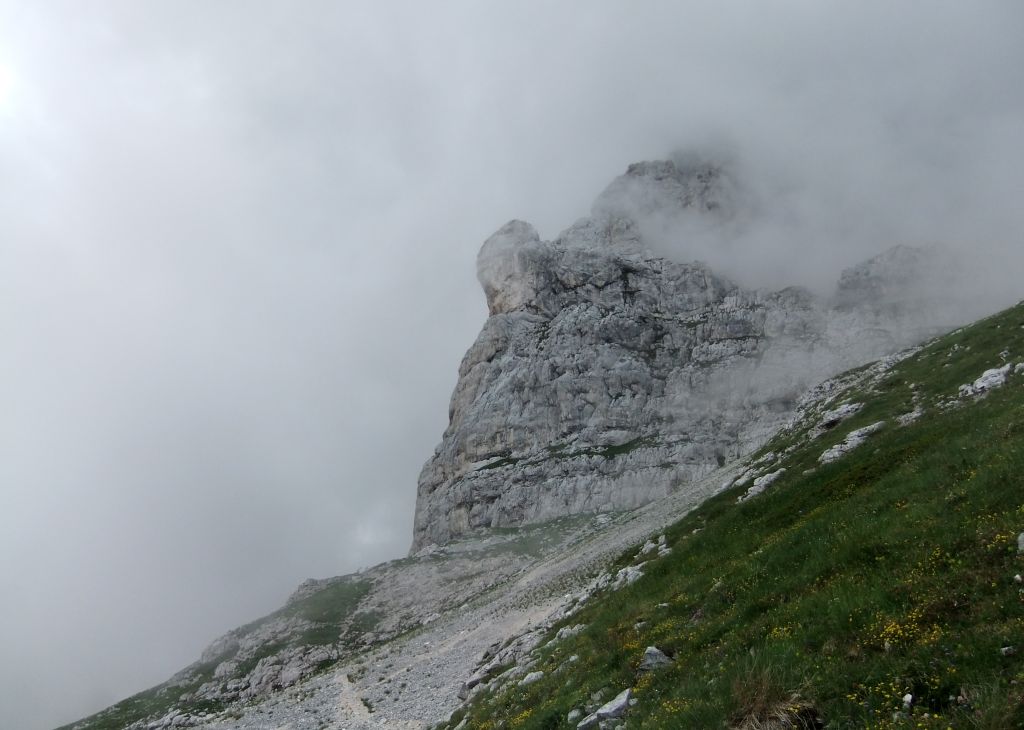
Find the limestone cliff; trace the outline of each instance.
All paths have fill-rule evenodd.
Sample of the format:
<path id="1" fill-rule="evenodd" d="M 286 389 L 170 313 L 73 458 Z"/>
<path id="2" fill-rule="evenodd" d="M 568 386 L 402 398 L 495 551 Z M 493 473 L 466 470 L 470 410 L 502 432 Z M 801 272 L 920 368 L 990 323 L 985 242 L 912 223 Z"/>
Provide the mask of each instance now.
<path id="1" fill-rule="evenodd" d="M 514 526 L 571 514 L 633 508 L 686 486 L 724 463 L 752 451 L 788 419 L 805 388 L 838 371 L 878 358 L 947 324 L 899 297 L 927 257 L 905 246 L 845 272 L 835 297 L 826 302 L 800 287 L 773 292 L 743 289 L 698 262 L 682 263 L 655 256 L 645 244 L 643 232 L 652 216 L 688 217 L 710 227 L 727 223 L 736 213 L 736 185 L 719 166 L 694 161 L 637 163 L 612 183 L 596 201 L 591 212 L 552 241 L 542 241 L 530 223 L 510 221 L 485 242 L 478 256 L 478 275 L 491 314 L 461 364 L 450 408 L 450 425 L 419 479 L 413 550 L 450 541 L 479 528 Z"/>

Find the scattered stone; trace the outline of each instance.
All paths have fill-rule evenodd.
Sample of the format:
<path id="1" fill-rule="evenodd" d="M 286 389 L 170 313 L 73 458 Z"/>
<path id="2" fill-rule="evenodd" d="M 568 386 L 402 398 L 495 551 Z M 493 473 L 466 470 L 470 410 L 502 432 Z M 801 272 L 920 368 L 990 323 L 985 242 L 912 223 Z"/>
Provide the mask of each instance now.
<path id="1" fill-rule="evenodd" d="M 586 624 L 575 624 L 577 625 L 562 627 L 556 634 L 554 638 L 557 641 L 572 637 L 577 635 L 586 628 Z"/>
<path id="2" fill-rule="evenodd" d="M 885 425 L 884 420 L 856 430 L 848 434 L 844 441 L 824 451 L 819 458 L 819 462 L 823 464 L 832 463 L 859 446 L 871 435 L 882 429 Z"/>
<path id="3" fill-rule="evenodd" d="M 786 468 L 781 468 L 776 471 L 762 476 L 755 479 L 752 486 L 742 495 L 738 498 L 737 502 L 743 502 L 764 492 L 769 486 L 786 472 Z"/>
<path id="4" fill-rule="evenodd" d="M 924 410 L 920 406 L 916 406 L 913 410 L 907 413 L 897 416 L 896 420 L 899 426 L 906 426 L 911 424 L 920 418 L 924 414 Z"/>
<path id="5" fill-rule="evenodd" d="M 632 696 L 632 689 L 626 689 L 619 694 L 612 700 L 599 708 L 593 713 L 585 718 L 576 726 L 578 730 L 582 730 L 597 726 L 604 720 L 615 719 L 622 717 L 625 713 L 630 705 L 630 700 Z"/>
<path id="6" fill-rule="evenodd" d="M 1018 553 L 1024 553 L 1024 532 L 1020 532 L 1017 537 L 1017 541 Z"/>
<path id="7" fill-rule="evenodd" d="M 234 674 L 238 666 L 238 662 L 231 660 L 230 660 L 219 663 L 214 671 L 214 679 L 222 679 L 230 676 Z"/>
<path id="8" fill-rule="evenodd" d="M 674 660 L 668 656 L 658 648 L 654 646 L 648 646 L 645 650 L 638 669 L 642 672 L 651 671 L 671 664 Z"/>
<path id="9" fill-rule="evenodd" d="M 536 671 L 528 674 L 522 679 L 518 683 L 519 686 L 527 686 L 536 682 L 543 678 L 545 672 L 541 671 Z"/>
<path id="10" fill-rule="evenodd" d="M 811 430 L 808 435 L 811 440 L 815 439 L 857 413 L 864 407 L 864 403 L 844 403 L 833 409 L 824 413 L 818 423 Z"/>
<path id="11" fill-rule="evenodd" d="M 1011 645 L 1012 646 L 1005 646 L 1000 648 L 1000 654 L 1005 657 L 1013 656 L 1017 653 L 1016 647 Z"/>
<path id="12" fill-rule="evenodd" d="M 567 718 L 567 723 L 572 723 L 578 720 L 582 715 L 582 711 L 579 709 L 574 709 L 568 713 Z"/>
<path id="13" fill-rule="evenodd" d="M 632 696 L 632 690 L 629 687 L 620 693 L 613 699 L 601 707 L 595 712 L 600 719 L 618 718 L 624 715 L 629 706 L 629 701 Z"/>
<path id="14" fill-rule="evenodd" d="M 610 587 L 613 590 L 617 590 L 623 587 L 630 585 L 638 580 L 643 576 L 643 572 L 641 568 L 643 564 L 635 566 L 627 566 L 616 573 L 615 579 L 611 582 Z"/>
<path id="15" fill-rule="evenodd" d="M 1012 366 L 1008 364 L 999 368 L 994 368 L 984 371 L 982 375 L 971 384 L 966 384 L 959 386 L 958 393 L 960 398 L 973 397 L 977 398 L 980 397 L 989 391 L 1005 384 L 1006 378 Z"/>

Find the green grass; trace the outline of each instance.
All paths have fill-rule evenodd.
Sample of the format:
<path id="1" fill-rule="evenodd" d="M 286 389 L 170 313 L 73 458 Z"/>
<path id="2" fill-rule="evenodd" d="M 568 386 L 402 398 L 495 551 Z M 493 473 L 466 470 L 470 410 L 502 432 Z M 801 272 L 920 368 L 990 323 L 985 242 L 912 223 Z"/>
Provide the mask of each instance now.
<path id="1" fill-rule="evenodd" d="M 1024 595 L 1013 577 L 1024 570 L 1015 539 L 1024 526 L 1024 375 L 1011 376 L 1006 386 L 956 408 L 942 409 L 935 404 L 955 399 L 958 386 L 1003 363 L 998 354 L 1008 348 L 1012 363 L 1024 358 L 1024 306 L 1019 306 L 934 342 L 872 383 L 834 399 L 865 403 L 860 413 L 808 444 L 805 435 L 812 423 L 800 424 L 765 447 L 766 451 L 798 446 L 768 472 L 785 465 L 787 473 L 760 496 L 738 505 L 739 487 L 716 496 L 666 532 L 672 555 L 649 562 L 640 581 L 619 591 L 600 594 L 561 625 L 584 623 L 588 627 L 575 637 L 542 645 L 535 654 L 545 679 L 522 688 L 512 683 L 485 692 L 444 727 L 452 727 L 465 718 L 468 728 L 562 728 L 571 709 L 592 707 L 591 694 L 604 690 L 604 700 L 631 686 L 638 701 L 627 716 L 630 728 L 770 727 L 770 717 L 786 717 L 794 725 L 836 728 L 1024 728 Z M 832 465 L 820 466 L 817 457 L 855 428 L 882 420 L 887 427 Z M 674 665 L 654 673 L 639 674 L 636 667 L 646 646 L 657 645 L 675 658 Z M 898 427 L 894 417 L 914 409 L 914 392 L 927 412 L 910 426 Z M 635 548 L 619 558 L 612 568 L 638 561 Z M 913 694 L 914 704 L 904 712 L 903 695 Z M 1010 646 L 1018 651 L 1005 657 L 1000 649 Z"/>
<path id="2" fill-rule="evenodd" d="M 333 625 L 340 627 L 353 614 L 359 603 L 367 594 L 371 587 L 371 582 L 363 580 L 340 580 L 275 612 L 271 617 L 282 616 L 295 616 L 309 621 Z"/>

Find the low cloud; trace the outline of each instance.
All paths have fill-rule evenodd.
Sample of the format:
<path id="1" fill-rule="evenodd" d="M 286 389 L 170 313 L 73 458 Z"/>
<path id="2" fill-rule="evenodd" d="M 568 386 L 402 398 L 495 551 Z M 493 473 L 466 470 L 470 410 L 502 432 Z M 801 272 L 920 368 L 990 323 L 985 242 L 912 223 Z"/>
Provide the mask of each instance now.
<path id="1" fill-rule="evenodd" d="M 831 282 L 841 269 L 897 243 L 937 243 L 989 264 L 976 282 L 978 297 L 1015 298 L 1021 258 L 1024 95 L 1018 77 L 1024 54 L 1017 32 L 1024 13 L 1015 3 L 859 3 L 844 8 L 801 2 L 714 7 L 685 3 L 484 6 L 478 3 L 248 3 L 8 2 L 0 4 L 0 166 L 0 329 L 5 335 L 0 364 L 0 582 L 7 587 L 0 611 L 0 724 L 32 730 L 71 720 L 164 678 L 192 659 L 217 634 L 275 608 L 304 577 L 338 574 L 403 554 L 409 545 L 417 471 L 441 436 L 459 360 L 487 314 L 473 271 L 479 243 L 510 218 L 527 218 L 549 239 L 588 211 L 592 199 L 631 162 L 698 148 L 733 160 L 757 215 L 726 244 L 694 236 L 694 257 L 704 257 L 744 284 Z"/>

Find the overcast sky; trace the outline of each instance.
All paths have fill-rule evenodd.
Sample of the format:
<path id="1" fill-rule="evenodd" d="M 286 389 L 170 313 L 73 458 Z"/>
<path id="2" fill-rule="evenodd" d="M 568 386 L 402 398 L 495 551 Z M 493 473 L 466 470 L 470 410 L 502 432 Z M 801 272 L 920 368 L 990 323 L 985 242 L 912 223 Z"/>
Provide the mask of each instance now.
<path id="1" fill-rule="evenodd" d="M 1019 280 L 1024 222 L 1024 5 L 1018 2 L 705 2 L 280 2 L 0 0 L 0 726 L 33 730 L 67 722 L 160 681 L 191 661 L 216 635 L 276 608 L 302 579 L 340 574 L 404 554 L 410 543 L 417 474 L 441 436 L 459 361 L 487 314 L 473 270 L 479 244 L 510 217 L 527 218 L 548 239 L 586 213 L 595 195 L 631 162 L 698 148 L 739 159 L 771 225 L 720 264 L 745 283 L 767 285 L 831 281 L 842 267 L 895 243 L 939 242 L 986 255 Z"/>

